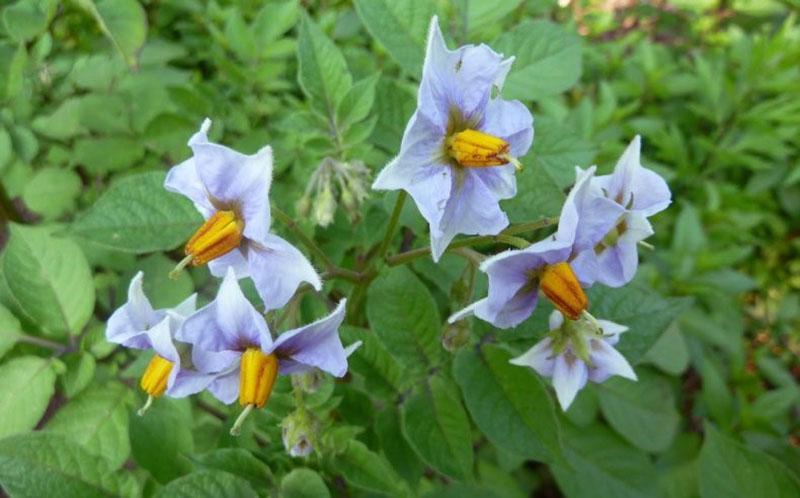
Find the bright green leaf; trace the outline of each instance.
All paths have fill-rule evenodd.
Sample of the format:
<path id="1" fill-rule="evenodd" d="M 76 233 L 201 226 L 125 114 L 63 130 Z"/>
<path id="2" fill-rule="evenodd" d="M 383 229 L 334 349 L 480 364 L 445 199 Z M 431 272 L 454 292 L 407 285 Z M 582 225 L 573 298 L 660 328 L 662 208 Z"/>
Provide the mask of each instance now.
<path id="1" fill-rule="evenodd" d="M 298 80 L 303 90 L 320 112 L 331 119 L 335 117 L 336 110 L 351 87 L 352 79 L 343 56 L 337 47 L 307 15 L 301 21 L 298 49 Z"/>
<path id="2" fill-rule="evenodd" d="M 318 473 L 310 469 L 302 468 L 295 468 L 284 477 L 281 482 L 280 495 L 285 498 L 330 498 L 330 493 L 323 480 Z"/>
<path id="3" fill-rule="evenodd" d="M 54 392 L 56 376 L 52 361 L 34 356 L 16 357 L 0 366 L 0 399 L 0 438 L 14 434 L 28 431 L 34 428 L 44 413 Z"/>
<path id="4" fill-rule="evenodd" d="M 125 60 L 129 66 L 134 67 L 138 66 L 138 54 L 144 44 L 147 34 L 147 20 L 145 11 L 139 2 L 135 0 L 74 0 L 94 18 L 100 29 L 109 39 Z"/>
<path id="5" fill-rule="evenodd" d="M 56 168 L 44 168 L 38 171 L 25 187 L 22 196 L 28 208 L 40 214 L 47 219 L 54 219 L 71 210 L 74 206 L 76 200 L 82 189 L 82 183 L 80 178 L 74 171 Z"/>
<path id="6" fill-rule="evenodd" d="M 174 480 L 156 492 L 153 498 L 216 498 L 227 496 L 242 498 L 254 498 L 258 496 L 247 481 L 227 472 L 216 470 L 202 470 Z"/>

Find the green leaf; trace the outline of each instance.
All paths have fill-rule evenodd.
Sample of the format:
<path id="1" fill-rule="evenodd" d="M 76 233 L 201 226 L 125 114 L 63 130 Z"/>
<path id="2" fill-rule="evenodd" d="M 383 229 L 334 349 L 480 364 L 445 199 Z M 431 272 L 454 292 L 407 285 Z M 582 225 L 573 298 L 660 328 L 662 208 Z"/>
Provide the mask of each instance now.
<path id="1" fill-rule="evenodd" d="M 258 496 L 247 481 L 227 472 L 216 470 L 202 470 L 177 479 L 164 486 L 155 493 L 154 498 L 217 498 L 225 496 L 233 496 L 243 498 L 254 498 Z"/>
<path id="2" fill-rule="evenodd" d="M 11 237 L 0 264 L 0 300 L 23 317 L 30 319 L 42 329 L 56 335 L 67 333 L 75 335 L 80 332 L 91 316 L 94 307 L 95 293 L 89 266 L 79 247 L 71 240 L 52 237 L 46 229 L 10 224 Z"/>
<path id="3" fill-rule="evenodd" d="M 621 336 L 621 340 L 617 348 L 632 364 L 637 364 L 669 326 L 691 303 L 691 298 L 666 298 L 651 290 L 636 284 L 630 284 L 624 287 L 616 289 L 605 289 L 593 288 L 588 292 L 592 314 L 598 318 L 612 321 L 629 327 L 629 331 Z"/>
<path id="4" fill-rule="evenodd" d="M 131 497 L 139 495 L 138 485 L 131 474 L 116 470 L 104 460 L 89 453 L 85 449 L 60 435 L 42 432 L 14 436 L 0 440 L 0 484 L 9 495 L 18 498 L 37 498 L 55 496 L 60 498 Z"/>
<path id="5" fill-rule="evenodd" d="M 432 17 L 435 13 L 435 4 L 427 0 L 356 0 L 355 4 L 358 15 L 370 34 L 384 46 L 392 58 L 409 74 L 418 78 L 421 74 L 426 45 L 428 28 Z"/>
<path id="6" fill-rule="evenodd" d="M 136 67 L 138 63 L 138 55 L 147 37 L 147 20 L 145 11 L 139 2 L 135 0 L 75 0 L 79 6 L 85 10 L 94 18 L 103 34 L 108 37 L 130 67 Z"/>
<path id="7" fill-rule="evenodd" d="M 476 33 L 483 27 L 492 25 L 497 23 L 516 9 L 521 4 L 523 0 L 472 0 L 466 4 L 466 24 L 469 28 L 470 36 Z M 506 54 L 508 56 L 515 54 Z"/>
<path id="8" fill-rule="evenodd" d="M 563 189 L 573 184 L 575 180 L 575 166 L 579 166 L 585 169 L 590 166 L 596 152 L 595 145 L 577 136 L 575 132 L 563 125 L 557 123 L 551 119 L 541 118 L 535 122 L 535 137 L 531 150 L 528 155 L 534 163 L 540 165 L 549 175 L 559 188 Z M 517 176 L 528 174 L 526 170 Z"/>
<path id="9" fill-rule="evenodd" d="M 356 373 L 362 377 L 366 388 L 371 394 L 388 398 L 393 397 L 407 385 L 408 379 L 404 378 L 402 366 L 389 353 L 372 331 L 349 326 L 343 326 L 340 332 L 345 343 L 351 344 L 357 341 L 362 341 L 362 345 L 348 360 L 349 370 Z"/>
<path id="10" fill-rule="evenodd" d="M 14 154 L 12 140 L 8 132 L 4 127 L 0 127 L 0 173 L 8 166 L 12 159 Z"/>
<path id="11" fill-rule="evenodd" d="M 130 420 L 129 433 L 133 458 L 143 468 L 149 471 L 158 482 L 165 483 L 189 472 L 192 466 L 186 455 L 191 455 L 194 449 L 194 443 L 192 431 L 192 416 L 190 404 L 186 399 L 178 400 L 162 397 L 155 401 L 145 417 L 134 417 Z"/>
<path id="12" fill-rule="evenodd" d="M 440 364 L 443 356 L 443 349 L 440 343 L 441 320 L 434 299 L 427 288 L 407 267 L 397 267 L 380 276 L 369 289 L 366 308 L 367 315 L 371 326 L 387 350 L 409 369 L 415 371 Z"/>
<path id="13" fill-rule="evenodd" d="M 698 472 L 700 493 L 701 498 L 731 497 L 788 498 L 800 496 L 800 479 L 780 462 L 772 457 L 760 451 L 745 446 L 723 435 L 710 424 L 705 424 L 705 440 L 698 460 L 699 468 Z"/>
<path id="14" fill-rule="evenodd" d="M 189 235 L 202 224 L 202 219 L 189 201 L 181 196 L 166 191 L 163 186 L 165 174 L 158 172 L 152 172 L 128 176 L 115 183 L 95 202 L 93 206 L 70 226 L 70 233 L 104 247 L 126 252 L 141 253 L 172 249 L 189 239 Z"/>
<path id="15" fill-rule="evenodd" d="M 81 392 L 93 381 L 96 370 L 96 362 L 94 356 L 88 352 L 82 351 L 72 355 L 67 356 L 64 361 L 66 367 L 66 371 L 61 378 L 61 383 L 64 395 L 69 398 L 74 397 Z"/>
<path id="16" fill-rule="evenodd" d="M 46 426 L 47 431 L 60 434 L 71 441 L 83 447 L 92 454 L 102 457 L 114 468 L 121 466 L 130 455 L 130 447 L 128 431 L 129 417 L 129 408 L 133 398 L 129 389 L 117 381 L 107 384 L 97 385 L 83 393 L 65 405 Z"/>
<path id="17" fill-rule="evenodd" d="M 243 478 L 249 481 L 253 488 L 260 491 L 268 489 L 271 483 L 272 478 L 270 470 L 268 466 L 257 458 L 249 451 L 242 448 L 220 448 L 200 456 L 199 461 L 202 468 L 209 469 L 221 470 Z"/>
<path id="18" fill-rule="evenodd" d="M 7 33 L 17 42 L 26 42 L 34 38 L 46 30 L 53 16 L 58 5 L 57 0 L 18 0 L 18 1 L 6 7 L 3 11 L 3 23 Z"/>
<path id="19" fill-rule="evenodd" d="M 462 391 L 469 411 L 475 423 L 495 446 L 531 459 L 550 461 L 561 456 L 560 428 L 552 400 L 540 378 L 528 369 L 510 364 L 511 354 L 498 346 L 486 345 L 477 350 L 465 349 L 458 353 L 454 366 L 454 375 Z"/>
<path id="20" fill-rule="evenodd" d="M 492 47 L 508 56 L 515 56 L 515 61 L 503 87 L 503 97 L 510 99 L 535 100 L 563 92 L 573 86 L 581 76 L 581 50 L 579 37 L 566 31 L 562 26 L 546 20 L 535 20 L 521 23 L 501 37 Z"/>
<path id="21" fill-rule="evenodd" d="M 330 498 L 330 493 L 323 480 L 318 473 L 310 469 L 304 468 L 295 468 L 282 479 L 280 489 L 280 496 L 284 498 Z"/>
<path id="22" fill-rule="evenodd" d="M 47 219 L 57 218 L 69 211 L 74 207 L 76 200 L 82 189 L 82 183 L 80 177 L 73 171 L 56 168 L 44 168 L 36 172 L 35 176 L 28 182 L 23 191 L 22 197 L 27 207 L 40 214 Z"/>
<path id="23" fill-rule="evenodd" d="M 350 485 L 363 489 L 387 494 L 391 496 L 397 496 L 402 494 L 403 486 L 402 482 L 392 469 L 381 456 L 373 452 L 358 440 L 350 440 L 343 452 L 332 457 L 331 463 L 335 471 L 342 474 Z"/>
<path id="24" fill-rule="evenodd" d="M 368 116 L 375 99 L 375 90 L 379 75 L 375 75 L 365 78 L 355 83 L 350 89 L 341 102 L 337 111 L 338 125 L 340 130 L 345 131 Z"/>
<path id="25" fill-rule="evenodd" d="M 7 74 L 5 75 L 6 81 L 6 97 L 12 99 L 16 97 L 22 92 L 25 81 L 25 71 L 28 64 L 28 55 L 25 43 L 20 43 L 15 51 L 8 67 Z M 12 139 L 17 150 L 17 155 L 26 160 L 32 159 L 32 155 L 23 153 L 20 141 L 20 130 L 24 129 L 19 127 L 15 127 L 11 129 L 12 133 Z"/>
<path id="26" fill-rule="evenodd" d="M 50 400 L 54 393 L 56 376 L 53 361 L 33 356 L 16 357 L 0 366 L 0 378 L 4 380 L 0 384 L 0 438 L 14 434 L 29 431 L 35 427 L 47 408 Z"/>
<path id="27" fill-rule="evenodd" d="M 22 332 L 21 325 L 18 319 L 5 307 L 0 304 L 0 359 L 14 346 Z"/>
<path id="28" fill-rule="evenodd" d="M 560 489 L 567 498 L 592 498 L 600 496 L 619 498 L 647 498 L 660 496 L 656 487 L 656 475 L 654 467 L 646 455 L 629 446 L 603 426 L 597 424 L 579 429 L 569 424 L 564 424 L 565 455 L 569 466 L 552 465 L 551 469 Z"/>
<path id="29" fill-rule="evenodd" d="M 659 339 L 647 353 L 644 359 L 666 373 L 678 376 L 685 371 L 689 364 L 689 351 L 685 340 L 678 325 L 675 321 Z"/>
<path id="30" fill-rule="evenodd" d="M 391 154 L 397 154 L 406 125 L 416 108 L 416 99 L 412 88 L 397 81 L 381 77 L 377 85 L 374 106 L 374 113 L 378 118 L 370 141 Z"/>
<path id="31" fill-rule="evenodd" d="M 309 16 L 304 15 L 301 23 L 298 44 L 298 81 L 304 92 L 312 102 L 323 114 L 331 119 L 335 117 L 336 110 L 352 86 L 352 79 L 343 56 L 336 46 L 320 29 Z"/>
<path id="32" fill-rule="evenodd" d="M 413 484 L 418 482 L 424 471 L 424 465 L 413 449 L 403 437 L 397 437 L 402 433 L 401 416 L 397 405 L 391 404 L 377 415 L 375 426 L 375 431 L 379 439 L 382 452 L 394 469 L 407 481 Z"/>
<path id="33" fill-rule="evenodd" d="M 675 401 L 670 384 L 665 378 L 643 369 L 639 369 L 637 382 L 615 377 L 597 386 L 600 406 L 606 420 L 622 437 L 640 449 L 651 452 L 660 452 L 668 449 L 677 433 L 680 417 L 675 406 Z"/>
<path id="34" fill-rule="evenodd" d="M 518 188 L 516 197 L 501 202 L 509 217 L 514 222 L 525 222 L 537 220 L 541 218 L 558 216 L 565 200 L 565 196 L 562 190 L 540 163 L 536 162 L 524 161 L 526 165 L 523 171 L 516 174 Z"/>
<path id="35" fill-rule="evenodd" d="M 95 175 L 103 174 L 128 169 L 137 163 L 144 157 L 145 149 L 141 142 L 131 138 L 121 137 L 92 137 L 80 139 L 75 142 L 73 152 L 75 162 L 83 167 L 88 172 Z"/>
<path id="36" fill-rule="evenodd" d="M 402 422 L 403 434 L 410 444 L 427 463 L 443 474 L 461 480 L 468 479 L 472 473 L 473 459 L 472 440 L 469 420 L 460 401 L 457 388 L 449 381 L 439 376 L 435 376 L 430 378 L 404 401 L 402 408 Z"/>
<path id="37" fill-rule="evenodd" d="M 175 266 L 175 262 L 162 254 L 156 253 L 138 260 L 138 269 L 144 273 L 143 282 L 144 291 L 155 308 L 168 308 L 173 307 L 184 301 L 194 290 L 192 279 L 188 272 L 182 272 L 175 278 L 170 278 L 169 273 Z M 125 287 L 119 290 L 126 293 L 129 279 L 124 282 Z M 133 277 L 133 273 L 128 276 Z"/>

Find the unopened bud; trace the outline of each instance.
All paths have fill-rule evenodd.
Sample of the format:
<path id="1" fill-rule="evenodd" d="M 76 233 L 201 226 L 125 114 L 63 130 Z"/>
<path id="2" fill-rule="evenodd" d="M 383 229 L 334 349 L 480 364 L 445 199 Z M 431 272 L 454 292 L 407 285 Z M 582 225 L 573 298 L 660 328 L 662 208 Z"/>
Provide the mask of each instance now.
<path id="1" fill-rule="evenodd" d="M 459 320 L 452 324 L 448 324 L 444 329 L 441 342 L 443 347 L 449 352 L 454 353 L 468 343 L 470 338 L 470 331 L 468 321 L 464 320 Z"/>
<path id="2" fill-rule="evenodd" d="M 309 195 L 304 195 L 296 202 L 295 207 L 296 214 L 300 217 L 306 217 L 310 214 L 311 210 L 311 201 Z"/>
<path id="3" fill-rule="evenodd" d="M 299 409 L 286 417 L 281 423 L 282 431 L 282 441 L 285 448 L 292 457 L 305 457 L 311 454 L 314 449 L 314 443 L 317 439 L 317 435 L 319 428 L 319 422 L 305 409 Z"/>
<path id="4" fill-rule="evenodd" d="M 333 220 L 336 208 L 336 202 L 330 185 L 326 185 L 322 189 L 318 196 L 317 196 L 314 208 L 314 215 L 316 223 L 320 226 L 325 227 L 329 225 Z"/>

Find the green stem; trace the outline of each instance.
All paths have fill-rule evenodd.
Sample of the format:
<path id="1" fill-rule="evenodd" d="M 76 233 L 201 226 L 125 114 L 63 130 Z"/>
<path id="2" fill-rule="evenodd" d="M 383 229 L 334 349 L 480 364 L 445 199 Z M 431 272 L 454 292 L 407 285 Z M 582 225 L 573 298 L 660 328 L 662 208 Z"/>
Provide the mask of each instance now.
<path id="1" fill-rule="evenodd" d="M 539 221 L 515 225 L 503 230 L 500 234 L 492 236 L 477 236 L 465 238 L 453 242 L 447 247 L 447 252 L 452 252 L 459 248 L 466 247 L 470 247 L 500 242 L 512 245 L 516 247 L 523 239 L 511 236 L 547 227 L 557 223 L 558 218 L 545 218 Z M 386 259 L 388 266 L 396 266 L 401 265 L 428 255 L 432 252 L 430 247 L 424 247 L 404 252 L 387 258 Z M 525 241 L 526 246 L 529 244 Z M 510 242 L 514 239 L 514 243 Z"/>
<path id="2" fill-rule="evenodd" d="M 520 249 L 524 249 L 530 246 L 530 242 L 522 238 L 511 235 L 500 234 L 496 236 L 497 241 L 498 241 Z"/>
<path id="3" fill-rule="evenodd" d="M 295 235 L 306 248 L 320 259 L 325 267 L 326 271 L 337 267 L 334 263 L 312 239 L 306 235 L 293 219 L 287 214 L 277 207 L 273 205 L 272 208 L 272 213 Z"/>
<path id="4" fill-rule="evenodd" d="M 378 259 L 382 259 L 385 255 L 387 251 L 395 232 L 403 206 L 407 196 L 407 194 L 404 190 L 400 190 L 383 240 L 378 250 L 377 255 Z"/>
<path id="5" fill-rule="evenodd" d="M 46 348 L 51 349 L 57 351 L 61 351 L 67 349 L 68 345 L 42 338 L 26 334 L 21 334 L 17 336 L 17 341 Z"/>

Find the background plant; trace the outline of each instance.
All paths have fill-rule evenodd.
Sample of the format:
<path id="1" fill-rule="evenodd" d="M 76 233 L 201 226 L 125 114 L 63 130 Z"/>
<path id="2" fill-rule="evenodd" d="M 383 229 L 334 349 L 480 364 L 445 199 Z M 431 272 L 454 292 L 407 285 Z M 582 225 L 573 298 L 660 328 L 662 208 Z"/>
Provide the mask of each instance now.
<path id="1" fill-rule="evenodd" d="M 449 1 L 261 2 L 249 1 L 17 0 L 0 10 L 0 203 L 6 223 L 0 260 L 0 484 L 10 496 L 110 495 L 451 496 L 796 496 L 800 460 L 798 446 L 800 285 L 797 236 L 800 205 L 800 47 L 795 2 L 591 2 Z M 475 260 L 507 246 L 488 236 L 447 254 L 437 266 L 425 254 L 425 223 L 410 203 L 401 211 L 396 235 L 383 243 L 396 194 L 357 195 L 364 166 L 375 174 L 395 153 L 414 102 L 428 20 L 437 12 L 452 43 L 482 42 L 517 58 L 502 95 L 525 101 L 534 111 L 536 136 L 519 179 L 519 195 L 503 204 L 513 223 L 528 229 L 557 214 L 577 163 L 607 172 L 633 134 L 643 134 L 645 163 L 669 179 L 676 204 L 654 219 L 656 251 L 647 252 L 635 283 L 619 290 L 592 289 L 592 313 L 631 327 L 619 346 L 635 366 L 639 383 L 615 380 L 583 390 L 567 414 L 558 413 L 541 379 L 507 362 L 546 332 L 546 309 L 512 331 L 500 332 L 479 321 L 447 328 L 443 318 L 486 292 Z M 185 142 L 206 115 L 215 120 L 212 138 L 249 153 L 268 142 L 275 148 L 276 174 L 273 191 L 277 231 L 303 249 L 327 277 L 323 293 L 301 292 L 284 313 L 269 317 L 280 331 L 321 316 L 327 303 L 350 296 L 345 342 L 364 341 L 344 382 L 308 378 L 280 381 L 268 408 L 238 440 L 226 433 L 236 413 L 204 395 L 191 401 L 161 400 L 144 419 L 132 414 L 143 399 L 135 384 L 148 358 L 104 342 L 104 321 L 125 298 L 127 283 L 138 268 L 145 271 L 145 289 L 157 306 L 174 305 L 194 290 L 209 301 L 218 283 L 201 270 L 166 279 L 188 234 L 200 223 L 193 207 L 161 189 L 165 169 L 189 156 Z M 318 452 L 307 459 L 292 459 L 282 447 L 280 422 L 300 404 L 320 422 Z M 517 233 L 533 241 L 549 232 L 546 228 Z M 340 171 L 352 172 L 355 184 L 337 180 Z M 306 190 L 311 177 L 330 182 Z"/>

